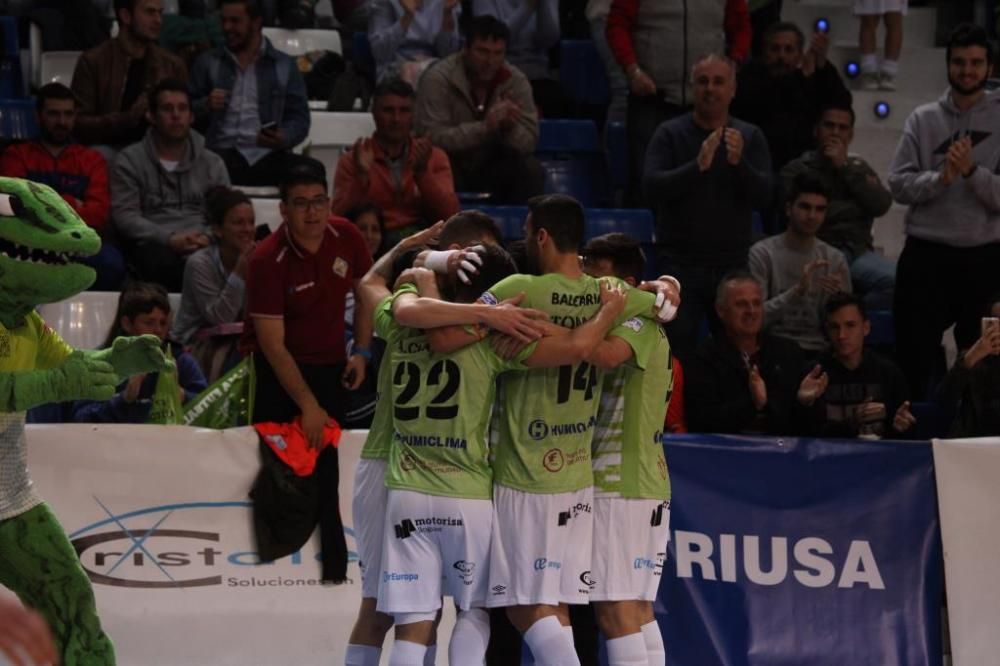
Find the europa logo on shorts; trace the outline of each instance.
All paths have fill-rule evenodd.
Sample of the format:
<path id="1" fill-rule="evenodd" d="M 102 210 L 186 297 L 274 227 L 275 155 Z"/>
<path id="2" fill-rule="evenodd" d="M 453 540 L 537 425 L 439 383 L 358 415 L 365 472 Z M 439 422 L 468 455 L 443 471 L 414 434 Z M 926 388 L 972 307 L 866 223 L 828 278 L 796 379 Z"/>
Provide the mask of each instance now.
<path id="1" fill-rule="evenodd" d="M 95 498 L 106 517 L 73 532 L 69 536 L 84 569 L 93 583 L 117 587 L 154 589 L 194 588 L 220 585 L 235 588 L 320 586 L 320 553 L 306 553 L 311 546 L 271 564 L 263 564 L 249 545 L 250 535 L 246 532 L 250 502 L 200 502 L 155 506 L 116 512 Z M 349 552 L 349 561 L 357 561 L 356 552 Z M 346 533 L 353 539 L 353 531 L 347 528 Z"/>

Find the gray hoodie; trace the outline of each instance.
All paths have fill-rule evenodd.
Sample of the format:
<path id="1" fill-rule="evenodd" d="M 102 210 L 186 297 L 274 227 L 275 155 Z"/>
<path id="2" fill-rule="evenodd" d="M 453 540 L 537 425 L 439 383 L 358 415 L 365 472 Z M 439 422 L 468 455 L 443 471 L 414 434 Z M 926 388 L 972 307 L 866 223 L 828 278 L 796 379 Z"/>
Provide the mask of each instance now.
<path id="1" fill-rule="evenodd" d="M 967 111 L 961 111 L 951 102 L 950 88 L 938 101 L 918 107 L 907 120 L 890 169 L 888 184 L 895 200 L 909 206 L 905 220 L 905 233 L 916 238 L 956 247 L 973 247 L 1000 241 L 1000 95 L 992 92 Z M 968 133 L 973 141 L 973 160 L 978 166 L 969 178 L 958 177 L 948 186 L 942 181 L 941 170 L 950 144 Z"/>
<path id="2" fill-rule="evenodd" d="M 150 128 L 143 140 L 125 148 L 116 157 L 110 180 L 112 218 L 116 228 L 124 237 L 137 242 L 167 244 L 172 233 L 194 231 L 207 231 L 204 207 L 204 195 L 214 186 L 231 184 L 224 162 L 219 156 L 205 148 L 203 136 L 191 129 L 187 152 L 173 172 L 167 171 L 157 157 Z"/>

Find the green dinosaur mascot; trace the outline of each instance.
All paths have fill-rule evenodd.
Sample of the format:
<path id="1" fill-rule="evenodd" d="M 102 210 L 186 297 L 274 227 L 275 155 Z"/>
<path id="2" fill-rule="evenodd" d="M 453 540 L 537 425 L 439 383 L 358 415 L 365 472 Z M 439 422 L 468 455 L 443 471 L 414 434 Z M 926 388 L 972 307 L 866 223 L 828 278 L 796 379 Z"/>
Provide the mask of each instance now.
<path id="1" fill-rule="evenodd" d="M 168 369 L 172 363 L 162 354 L 158 337 L 150 335 L 116 339 L 110 348 L 97 351 L 72 350 L 35 312 L 35 305 L 59 301 L 86 289 L 96 279 L 94 270 L 76 261 L 99 252 L 100 239 L 53 189 L 30 181 L 0 177 L 0 584 L 14 591 L 25 604 L 36 609 L 46 619 L 60 649 L 62 665 L 114 664 L 113 644 L 100 627 L 92 588 L 74 550 L 57 519 L 37 495 L 28 474 L 24 427 L 26 410 L 40 404 L 77 399 L 111 399 L 117 384 L 130 375 Z"/>

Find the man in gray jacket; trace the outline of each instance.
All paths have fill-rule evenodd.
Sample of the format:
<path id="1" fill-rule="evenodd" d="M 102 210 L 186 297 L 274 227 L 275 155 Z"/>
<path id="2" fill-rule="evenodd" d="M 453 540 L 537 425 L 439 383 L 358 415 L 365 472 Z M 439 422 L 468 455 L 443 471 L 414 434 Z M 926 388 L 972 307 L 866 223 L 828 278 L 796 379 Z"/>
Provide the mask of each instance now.
<path id="1" fill-rule="evenodd" d="M 938 101 L 918 107 L 907 120 L 887 178 L 895 200 L 909 206 L 905 220 L 906 242 L 897 266 L 894 312 L 898 358 L 916 399 L 926 395 L 929 381 L 942 373 L 941 334 L 954 323 L 958 348 L 968 348 L 979 337 L 980 317 L 992 295 L 1000 286 L 1000 165 L 997 160 L 1000 153 L 1000 96 L 986 93 L 985 85 L 992 72 L 993 51 L 984 28 L 971 24 L 961 24 L 953 30 L 946 49 L 949 89 Z"/>
<path id="2" fill-rule="evenodd" d="M 495 203 L 522 204 L 543 190 L 543 176 L 540 164 L 532 155 L 538 140 L 538 121 L 530 84 L 522 72 L 504 61 L 510 33 L 505 25 L 492 16 L 478 16 L 470 22 L 465 49 L 437 62 L 423 74 L 418 88 L 415 121 L 417 132 L 428 135 L 434 144 L 447 152 L 452 165 L 456 191 L 484 191 L 492 193 Z"/>
<path id="3" fill-rule="evenodd" d="M 128 147 L 117 156 L 111 175 L 112 218 L 119 233 L 130 246 L 127 253 L 132 269 L 140 279 L 159 283 L 175 293 L 181 289 L 184 263 L 188 255 L 209 244 L 204 213 L 204 194 L 216 185 L 229 185 L 229 177 L 222 159 L 206 149 L 201 135 L 191 129 L 192 114 L 186 85 L 178 81 L 167 80 L 157 85 L 150 93 L 147 117 L 150 127 L 143 140 Z"/>

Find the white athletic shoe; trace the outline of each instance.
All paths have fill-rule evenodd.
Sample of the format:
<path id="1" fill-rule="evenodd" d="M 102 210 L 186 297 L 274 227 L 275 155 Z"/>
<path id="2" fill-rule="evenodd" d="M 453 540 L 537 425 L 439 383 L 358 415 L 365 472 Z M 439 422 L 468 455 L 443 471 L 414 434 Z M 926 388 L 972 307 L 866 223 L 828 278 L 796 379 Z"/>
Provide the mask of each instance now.
<path id="1" fill-rule="evenodd" d="M 871 72 L 867 72 L 861 74 L 861 88 L 864 90 L 874 91 L 879 89 L 879 77 L 877 73 Z"/>
<path id="2" fill-rule="evenodd" d="M 882 72 L 879 77 L 878 86 L 879 89 L 885 91 L 896 91 L 896 79 L 895 75 L 884 72 Z"/>

